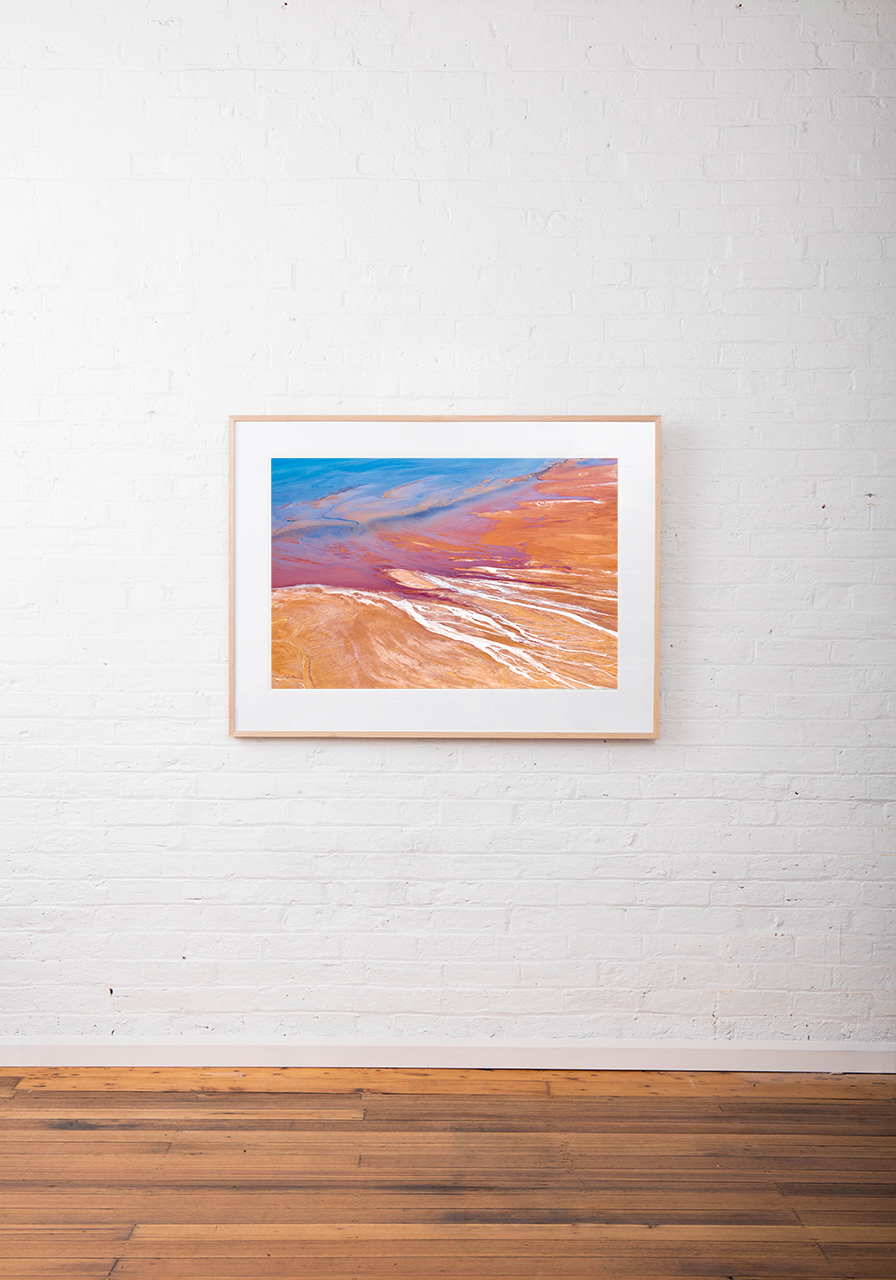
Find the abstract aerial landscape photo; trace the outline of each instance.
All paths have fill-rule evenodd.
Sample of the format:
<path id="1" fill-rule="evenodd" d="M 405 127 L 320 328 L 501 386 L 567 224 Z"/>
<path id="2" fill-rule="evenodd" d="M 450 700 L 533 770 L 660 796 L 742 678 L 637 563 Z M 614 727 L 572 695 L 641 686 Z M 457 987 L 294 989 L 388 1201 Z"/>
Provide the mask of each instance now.
<path id="1" fill-rule="evenodd" d="M 617 468 L 615 459 L 429 458 L 274 458 L 271 465 L 272 527 L 272 688 L 513 689 L 615 688 L 617 680 Z"/>

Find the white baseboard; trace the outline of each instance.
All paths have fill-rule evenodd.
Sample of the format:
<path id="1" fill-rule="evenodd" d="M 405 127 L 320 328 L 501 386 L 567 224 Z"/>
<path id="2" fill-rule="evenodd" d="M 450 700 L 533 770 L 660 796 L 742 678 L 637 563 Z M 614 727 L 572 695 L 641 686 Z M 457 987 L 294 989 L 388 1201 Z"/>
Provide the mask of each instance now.
<path id="1" fill-rule="evenodd" d="M 850 1041 L 723 1041 L 672 1039 L 433 1039 L 285 1038 L 270 1041 L 231 1037 L 183 1038 L 41 1036 L 37 1037 L 0 1037 L 0 1068 L 102 1066 L 191 1067 L 332 1067 L 601 1070 L 639 1070 L 862 1073 L 896 1073 L 896 1043 Z"/>

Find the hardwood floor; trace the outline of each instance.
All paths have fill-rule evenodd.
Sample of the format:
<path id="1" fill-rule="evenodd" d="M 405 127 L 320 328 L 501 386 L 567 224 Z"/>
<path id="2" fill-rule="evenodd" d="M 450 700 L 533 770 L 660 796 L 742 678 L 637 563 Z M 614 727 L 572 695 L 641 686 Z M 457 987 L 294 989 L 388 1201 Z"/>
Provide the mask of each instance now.
<path id="1" fill-rule="evenodd" d="M 711 1280 L 892 1280 L 896 1276 L 895 1077 L 711 1073 L 237 1069 L 27 1069 L 0 1079 L 0 1280 L 66 1277 L 172 1280 L 405 1277 L 669 1280 L 687 1276 Z"/>

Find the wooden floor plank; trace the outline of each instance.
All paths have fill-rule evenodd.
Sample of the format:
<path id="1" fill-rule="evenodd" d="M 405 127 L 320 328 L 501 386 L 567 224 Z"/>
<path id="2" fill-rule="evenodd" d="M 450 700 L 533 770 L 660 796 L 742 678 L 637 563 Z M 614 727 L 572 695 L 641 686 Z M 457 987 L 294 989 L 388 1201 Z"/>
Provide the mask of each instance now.
<path id="1" fill-rule="evenodd" d="M 204 1092 L 355 1092 L 366 1089 L 375 1092 L 462 1094 L 512 1094 L 547 1096 L 548 1088 L 544 1072 L 508 1071 L 312 1068 L 254 1068 L 248 1069 L 136 1068 L 37 1068 L 24 1071 L 17 1088 L 24 1090 L 51 1089 L 55 1091 L 102 1090 L 174 1091 L 192 1089 Z"/>
<path id="2" fill-rule="evenodd" d="M 728 1158 L 748 1157 L 825 1161 L 872 1160 L 896 1156 L 896 1139 L 870 1136 L 848 1139 L 838 1135 L 832 1142 L 823 1135 L 803 1135 L 796 1144 L 790 1136 L 718 1133 L 714 1134 L 640 1134 L 555 1132 L 425 1133 L 393 1133 L 386 1135 L 360 1127 L 341 1131 L 309 1129 L 295 1135 L 281 1131 L 285 1140 L 301 1151 L 350 1150 L 372 1155 L 424 1160 L 436 1159 L 448 1154 L 453 1160 L 476 1159 L 480 1153 L 501 1158 L 523 1155 L 546 1159 L 558 1154 L 574 1153 L 586 1159 L 599 1155 L 612 1159 L 622 1156 L 716 1156 Z M 263 1142 L 267 1131 L 245 1130 L 250 1140 Z M 187 1144 L 186 1130 L 174 1129 Z M 51 1131 L 38 1130 L 40 1142 Z M 9 1141 L 25 1141 L 11 1132 Z M 152 1130 L 147 1132 L 147 1141 L 153 1140 Z M 197 1129 L 202 1134 L 212 1131 Z"/>
<path id="3" fill-rule="evenodd" d="M 511 1070 L 465 1070 L 310 1068 L 84 1068 L 23 1068 L 16 1087 L 20 1089 L 177 1091 L 187 1089 L 221 1092 L 353 1091 L 359 1089 L 391 1093 L 529 1094 L 563 1096 L 579 1093 L 607 1096 L 703 1096 L 788 1097 L 830 1099 L 891 1099 L 896 1097 L 896 1081 L 893 1076 L 858 1074 L 696 1072 L 610 1071 L 571 1072 Z"/>
<path id="4" fill-rule="evenodd" d="M 753 1278 L 774 1272 L 788 1279 L 838 1280 L 845 1274 L 816 1252 L 799 1253 L 789 1249 L 776 1255 L 709 1257 L 680 1259 L 656 1256 L 606 1254 L 600 1257 L 566 1258 L 553 1255 L 451 1257 L 441 1253 L 380 1258 L 376 1257 L 342 1258 L 328 1254 L 304 1255 L 299 1259 L 204 1259 L 199 1257 L 181 1262 L 169 1258 L 121 1259 L 114 1272 L 115 1280 L 122 1275 L 130 1280 L 164 1276 L 166 1280 L 265 1280 L 282 1277 L 291 1280 L 308 1277 L 335 1280 L 352 1277 L 408 1276 L 420 1280 L 433 1276 L 483 1280 L 484 1275 L 530 1280 L 615 1280 L 624 1278 L 701 1276 L 705 1280 L 731 1280 L 732 1275 Z M 893 1280 L 885 1272 L 868 1270 L 848 1274 Z"/>
<path id="5" fill-rule="evenodd" d="M 5 1191 L 0 1219 L 13 1222 L 53 1221 L 90 1223 L 107 1214 L 119 1221 L 205 1223 L 223 1220 L 262 1223 L 290 1222 L 499 1223 L 633 1222 L 650 1225 L 658 1223 L 767 1223 L 798 1224 L 799 1218 L 776 1191 L 767 1188 L 699 1188 L 691 1193 L 661 1188 L 585 1193 L 542 1185 L 530 1191 L 412 1191 L 372 1192 L 355 1186 L 338 1193 L 306 1190 L 298 1195 L 232 1190 L 130 1191 L 96 1189 L 76 1194 L 51 1186 L 35 1192 Z"/>
<path id="6" fill-rule="evenodd" d="M 798 1211 L 797 1215 L 800 1221 L 813 1228 L 838 1225 L 849 1226 L 858 1233 L 863 1231 L 866 1225 L 870 1227 L 877 1225 L 896 1227 L 896 1194 L 891 1207 L 874 1209 L 866 1207 L 859 1210 L 817 1209 L 807 1209 Z"/>
<path id="7" fill-rule="evenodd" d="M 0 1275 L 9 1280 L 43 1280 L 50 1277 L 85 1276 L 95 1280 L 112 1275 L 138 1280 L 293 1280 L 306 1277 L 334 1280 L 358 1280 L 362 1277 L 405 1276 L 423 1280 L 435 1276 L 467 1280 L 482 1280 L 483 1274 L 538 1280 L 619 1280 L 650 1276 L 654 1280 L 673 1280 L 685 1276 L 699 1276 L 706 1280 L 840 1280 L 861 1277 L 871 1280 L 892 1280 L 891 1257 L 884 1255 L 847 1256 L 838 1261 L 795 1250 L 726 1253 L 681 1257 L 663 1255 L 606 1253 L 576 1257 L 542 1253 L 453 1256 L 438 1249 L 401 1255 L 342 1256 L 332 1252 L 277 1257 L 241 1258 L 153 1256 L 110 1259 L 38 1258 L 7 1258 L 0 1260 Z"/>
<path id="8" fill-rule="evenodd" d="M 37 1228 L 33 1226 L 0 1227 L 0 1258 L 31 1258 L 37 1261 L 46 1258 L 96 1259 L 105 1256 L 114 1258 L 126 1250 L 132 1229 L 131 1225 L 116 1227 L 92 1226 L 60 1228 L 56 1227 Z M 257 1242 L 253 1252 L 259 1252 Z"/>
<path id="9" fill-rule="evenodd" d="M 0 1152 L 4 1156 L 39 1155 L 58 1147 L 70 1153 L 110 1144 L 142 1152 L 165 1149 L 170 1155 L 185 1151 L 193 1158 L 217 1159 L 208 1148 L 234 1148 L 268 1162 L 270 1146 L 278 1147 L 277 1159 L 282 1163 L 299 1159 L 304 1165 L 314 1152 L 329 1156 L 346 1149 L 362 1169 L 377 1167 L 381 1159 L 402 1161 L 408 1169 L 459 1164 L 474 1167 L 512 1160 L 594 1165 L 599 1159 L 601 1168 L 651 1157 L 664 1161 L 697 1158 L 716 1162 L 747 1161 L 777 1172 L 786 1168 L 889 1169 L 896 1155 L 896 1139 L 839 1135 L 802 1135 L 796 1155 L 791 1137 L 771 1134 L 718 1134 L 526 1133 L 454 1134 L 372 1134 L 356 1124 L 322 1130 L 318 1124 L 295 1125 L 291 1122 L 267 1127 L 235 1128 L 223 1121 L 215 1127 L 194 1128 L 193 1117 L 180 1127 L 167 1120 L 161 1122 L 115 1118 L 89 1121 L 12 1122 L 0 1120 Z"/>
<path id="10" fill-rule="evenodd" d="M 151 1257 L 223 1260 L 225 1265 L 236 1258 L 329 1258 L 346 1262 L 358 1258 L 393 1260 L 430 1257 L 532 1258 L 664 1260 L 667 1269 L 678 1258 L 700 1259 L 720 1267 L 734 1268 L 775 1262 L 779 1269 L 790 1260 L 820 1266 L 837 1256 L 850 1259 L 893 1255 L 888 1244 L 828 1243 L 824 1251 L 813 1241 L 671 1239 L 666 1241 L 559 1237 L 547 1241 L 523 1236 L 508 1238 L 398 1238 L 390 1236 L 355 1239 L 349 1236 L 341 1240 L 254 1239 L 246 1240 L 137 1240 L 119 1246 L 119 1257 L 124 1260 Z M 66 1256 L 69 1246 L 38 1245 L 40 1256 Z M 77 1256 L 90 1256 L 89 1251 L 80 1247 Z M 18 1256 L 32 1256 L 24 1251 Z"/>
<path id="11" fill-rule="evenodd" d="M 254 1114 L 251 1110 L 236 1108 L 135 1107 L 131 1108 L 109 1107 L 86 1110 L 82 1107 L 51 1108 L 18 1106 L 0 1111 L 0 1132 L 12 1122 L 82 1118 L 95 1118 L 102 1121 L 123 1123 L 134 1120 L 176 1120 L 180 1123 L 197 1122 L 214 1121 L 230 1121 Z M 296 1107 L 288 1109 L 265 1109 L 257 1113 L 259 1118 L 268 1124 L 283 1121 L 357 1121 L 365 1119 L 365 1110 L 357 1107 L 325 1108 Z"/>
<path id="12" fill-rule="evenodd" d="M 811 1230 L 803 1225 L 739 1226 L 699 1224 L 662 1226 L 575 1224 L 400 1224 L 384 1222 L 366 1224 L 288 1223 L 251 1223 L 209 1224 L 137 1224 L 129 1236 L 126 1252 L 137 1243 L 161 1249 L 170 1242 L 212 1244 L 295 1242 L 324 1241 L 342 1243 L 369 1241 L 447 1241 L 466 1247 L 484 1245 L 500 1247 L 513 1244 L 586 1247 L 622 1243 L 625 1247 L 664 1248 L 682 1242 L 759 1243 L 850 1243 L 879 1244 L 896 1243 L 896 1226 L 863 1227 L 825 1224 Z M 6 1238 L 1 1227 L 0 1239 Z"/>
<path id="13" fill-rule="evenodd" d="M 249 1112 L 261 1114 L 272 1110 L 275 1115 L 319 1109 L 342 1111 L 356 1111 L 363 1108 L 360 1089 L 341 1093 L 311 1091 L 285 1094 L 249 1092 L 233 1093 L 120 1090 L 103 1092 L 96 1090 L 16 1090 L 8 1102 L 0 1107 L 0 1116 L 12 1116 L 20 1111 L 37 1112 L 102 1110 L 181 1111 L 202 1113 L 227 1112 Z M 499 1107 L 503 1101 L 512 1109 L 513 1099 L 495 1099 Z M 421 1096 L 416 1102 L 428 1102 L 427 1096 Z M 535 1105 L 544 1100 L 532 1098 Z"/>
<path id="14" fill-rule="evenodd" d="M 514 1168 L 483 1163 L 474 1168 L 443 1163 L 429 1168 L 409 1168 L 397 1159 L 393 1165 L 361 1168 L 349 1158 L 282 1167 L 278 1160 L 259 1160 L 255 1154 L 224 1147 L 211 1150 L 217 1158 L 200 1164 L 186 1156 L 121 1154 L 123 1146 L 107 1146 L 104 1152 L 74 1153 L 55 1148 L 41 1158 L 16 1159 L 14 1177 L 8 1172 L 0 1180 L 4 1192 L 42 1185 L 80 1189 L 147 1188 L 154 1191 L 221 1190 L 231 1187 L 254 1191 L 288 1192 L 370 1190 L 412 1192 L 432 1190 L 471 1191 L 488 1187 L 503 1193 L 515 1189 L 526 1193 L 549 1184 L 564 1192 L 635 1191 L 649 1180 L 680 1191 L 714 1185 L 744 1191 L 757 1186 L 777 1187 L 785 1199 L 795 1197 L 892 1195 L 893 1183 L 889 1171 L 839 1169 L 836 1165 L 812 1170 L 773 1170 L 758 1164 L 722 1167 L 715 1161 L 670 1162 L 658 1169 L 656 1161 L 568 1168 L 562 1165 Z M 797 1174 L 800 1183 L 788 1181 Z"/>
<path id="15" fill-rule="evenodd" d="M 891 1075 L 791 1073 L 695 1072 L 587 1072 L 545 1072 L 551 1096 L 592 1095 L 599 1093 L 629 1094 L 642 1093 L 653 1096 L 686 1096 L 827 1099 L 892 1099 L 896 1093 L 896 1079 Z"/>
<path id="16" fill-rule="evenodd" d="M 0 1258 L 0 1275 L 6 1280 L 58 1280 L 58 1278 L 78 1277 L 84 1280 L 106 1280 L 110 1275 L 118 1260 L 115 1256 L 107 1258 L 93 1259 L 86 1258 L 74 1259 L 68 1257 L 35 1259 L 30 1257 L 24 1258 Z"/>
<path id="17" fill-rule="evenodd" d="M 582 1240 L 473 1239 L 465 1240 L 370 1238 L 362 1240 L 326 1241 L 269 1240 L 259 1241 L 139 1241 L 121 1247 L 119 1265 L 142 1258 L 187 1259 L 196 1263 L 217 1261 L 225 1270 L 237 1260 L 289 1258 L 298 1263 L 313 1259 L 327 1259 L 339 1264 L 380 1258 L 386 1264 L 443 1257 L 480 1258 L 481 1276 L 487 1276 L 493 1260 L 516 1260 L 520 1267 L 537 1258 L 543 1265 L 587 1260 L 642 1265 L 671 1269 L 681 1260 L 729 1270 L 760 1266 L 782 1270 L 789 1265 L 811 1269 L 846 1260 L 850 1265 L 863 1258 L 879 1261 L 893 1251 L 885 1246 L 829 1245 L 829 1257 L 815 1243 L 768 1240 L 748 1241 L 714 1241 L 672 1240 L 668 1241 Z"/>
<path id="18" fill-rule="evenodd" d="M 438 1190 L 477 1191 L 488 1183 L 497 1195 L 515 1191 L 532 1197 L 548 1183 L 564 1196 L 595 1195 L 614 1189 L 620 1197 L 639 1192 L 646 1170 L 628 1169 L 605 1179 L 575 1175 L 563 1176 L 525 1171 L 517 1175 L 486 1170 L 460 1175 L 454 1170 L 435 1170 L 431 1175 L 415 1177 L 390 1176 L 361 1178 L 336 1174 L 241 1170 L 227 1169 L 215 1174 L 174 1177 L 149 1165 L 126 1171 L 133 1176 L 123 1178 L 111 1169 L 96 1169 L 82 1174 L 69 1168 L 56 1173 L 45 1167 L 39 1170 L 40 1177 L 29 1176 L 31 1169 L 19 1180 L 0 1181 L 0 1197 L 17 1187 L 51 1186 L 55 1188 L 87 1189 L 99 1196 L 111 1188 L 150 1189 L 156 1194 L 166 1190 L 180 1194 L 197 1190 L 216 1195 L 231 1190 L 288 1194 L 304 1197 L 315 1191 L 349 1195 L 367 1192 L 388 1192 L 412 1195 Z M 841 1208 L 860 1198 L 879 1200 L 883 1195 L 892 1201 L 893 1183 L 857 1177 L 855 1181 L 801 1183 L 803 1195 L 796 1197 L 781 1196 L 781 1206 L 820 1207 L 827 1197 L 834 1197 Z M 770 1186 L 769 1177 L 757 1171 L 739 1176 L 726 1175 L 725 1185 L 743 1197 Z M 691 1188 L 706 1188 L 706 1177 L 698 1170 L 692 1178 L 677 1173 L 665 1179 L 664 1188 L 678 1187 L 681 1194 Z"/>

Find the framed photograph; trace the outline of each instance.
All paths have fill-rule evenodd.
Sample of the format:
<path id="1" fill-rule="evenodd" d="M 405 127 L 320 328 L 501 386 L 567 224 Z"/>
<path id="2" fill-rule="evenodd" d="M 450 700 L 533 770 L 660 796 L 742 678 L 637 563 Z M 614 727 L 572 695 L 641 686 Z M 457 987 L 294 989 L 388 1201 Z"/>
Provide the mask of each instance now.
<path id="1" fill-rule="evenodd" d="M 651 417 L 238 417 L 231 418 L 231 731 L 232 736 L 566 738 L 651 738 L 657 735 L 659 418 Z"/>

